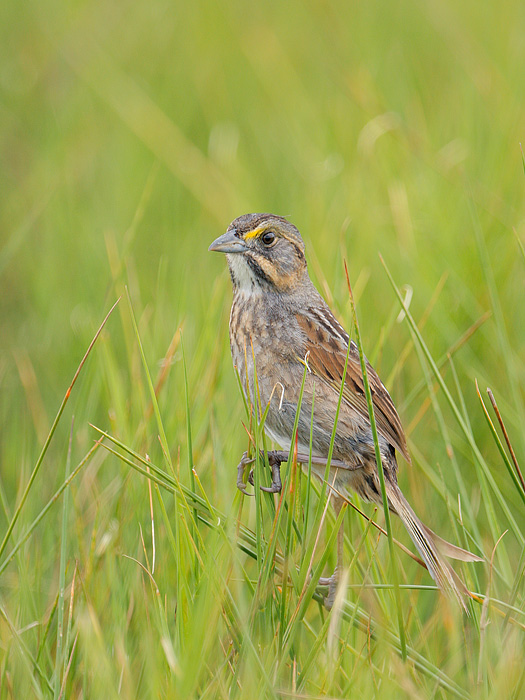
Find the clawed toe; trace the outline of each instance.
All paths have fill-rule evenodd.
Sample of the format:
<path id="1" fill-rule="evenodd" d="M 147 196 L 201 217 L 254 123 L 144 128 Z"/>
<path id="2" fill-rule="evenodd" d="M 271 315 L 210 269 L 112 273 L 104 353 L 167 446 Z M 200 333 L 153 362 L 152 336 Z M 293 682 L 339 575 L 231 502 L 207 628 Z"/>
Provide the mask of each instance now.
<path id="1" fill-rule="evenodd" d="M 318 580 L 317 585 L 325 587 L 330 586 L 333 576 L 329 577 L 320 577 Z"/>
<path id="2" fill-rule="evenodd" d="M 247 452 L 244 452 L 239 464 L 237 468 L 237 480 L 236 484 L 238 489 L 248 496 L 252 496 L 253 494 L 248 493 L 246 489 L 246 485 L 244 482 L 244 471 L 246 465 L 252 463 L 255 459 L 247 457 Z"/>
<path id="3" fill-rule="evenodd" d="M 281 491 L 282 487 L 280 481 L 278 482 L 272 482 L 271 486 L 268 487 L 264 486 L 260 486 L 260 490 L 265 492 L 268 493 L 278 493 Z"/>
<path id="4" fill-rule="evenodd" d="M 261 487 L 261 491 L 262 490 L 268 493 L 276 493 L 280 492 L 282 488 L 280 472 L 281 459 L 274 453 L 268 452 L 268 459 L 272 472 L 272 483 L 270 487 Z"/>
<path id="5" fill-rule="evenodd" d="M 333 607 L 340 580 L 339 574 L 337 568 L 330 577 L 320 577 L 318 580 L 317 585 L 323 587 L 328 587 L 328 593 L 324 600 L 324 606 L 329 610 Z"/>
<path id="6" fill-rule="evenodd" d="M 329 610 L 331 610 L 334 604 L 339 584 L 339 578 L 338 574 L 336 570 L 332 576 L 328 580 L 328 584 L 329 588 L 328 593 L 324 601 L 324 606 Z"/>
<path id="7" fill-rule="evenodd" d="M 272 483 L 269 487 L 261 486 L 261 490 L 268 493 L 277 493 L 281 491 L 282 487 L 280 473 L 280 465 L 283 460 L 280 456 L 281 453 L 273 452 L 268 452 L 268 461 L 272 471 Z M 244 481 L 244 474 L 245 466 L 254 462 L 256 458 L 249 458 L 245 451 L 237 468 L 237 488 L 246 495 L 254 495 L 248 493 L 246 489 L 246 485 Z M 253 487 L 254 483 L 254 472 L 251 468 L 248 478 L 248 481 Z M 265 454 L 261 450 L 261 455 Z"/>

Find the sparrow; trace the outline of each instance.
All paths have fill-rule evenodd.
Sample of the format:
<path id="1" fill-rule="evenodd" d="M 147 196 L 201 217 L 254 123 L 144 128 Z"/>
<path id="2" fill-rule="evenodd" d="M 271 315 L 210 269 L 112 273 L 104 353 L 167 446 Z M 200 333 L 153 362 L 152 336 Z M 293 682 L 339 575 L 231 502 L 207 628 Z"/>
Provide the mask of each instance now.
<path id="1" fill-rule="evenodd" d="M 328 483 L 336 513 L 353 490 L 366 501 L 382 506 L 382 497 L 375 451 L 358 350 L 310 279 L 305 254 L 305 245 L 297 228 L 285 218 L 267 213 L 251 213 L 236 218 L 223 234 L 210 245 L 209 250 L 225 253 L 233 287 L 229 330 L 232 359 L 248 401 L 254 406 L 268 407 L 264 428 L 269 437 L 284 449 L 268 453 L 273 477 L 272 486 L 263 488 L 271 492 L 280 491 L 280 462 L 287 461 L 303 378 L 305 382 L 297 429 L 297 460 L 308 463 L 310 457 L 313 474 L 322 481 L 325 477 L 326 466 L 341 388 L 342 398 L 336 429 Z M 466 609 L 464 598 L 468 590 L 443 556 L 466 561 L 482 561 L 479 557 L 440 538 L 422 523 L 399 488 L 396 451 L 411 463 L 404 431 L 392 399 L 376 372 L 366 359 L 367 373 L 371 391 L 389 509 L 401 519 L 431 576 L 442 591 L 451 595 Z M 343 559 L 343 527 L 338 533 L 337 565 L 333 575 L 328 579 L 329 591 L 326 603 L 329 608 L 334 601 Z M 238 469 L 238 487 L 245 491 L 242 475 L 247 459 L 243 457 Z"/>

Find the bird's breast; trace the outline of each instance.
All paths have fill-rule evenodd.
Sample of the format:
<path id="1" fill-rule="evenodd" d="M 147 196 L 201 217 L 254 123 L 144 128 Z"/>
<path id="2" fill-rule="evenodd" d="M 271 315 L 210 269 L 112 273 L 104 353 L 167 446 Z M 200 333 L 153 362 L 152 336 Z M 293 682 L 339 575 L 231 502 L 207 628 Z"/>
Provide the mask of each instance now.
<path id="1" fill-rule="evenodd" d="M 285 389 L 289 390 L 297 384 L 297 377 L 300 386 L 303 367 L 298 359 L 304 355 L 304 343 L 302 334 L 295 319 L 277 299 L 268 299 L 268 295 L 246 294 L 239 290 L 234 296 L 230 317 L 230 344 L 233 363 L 239 374 L 245 393 L 246 387 L 250 386 L 250 398 L 255 405 L 254 386 L 254 377 L 257 376 L 257 384 L 262 405 L 268 402 L 271 395 Z"/>

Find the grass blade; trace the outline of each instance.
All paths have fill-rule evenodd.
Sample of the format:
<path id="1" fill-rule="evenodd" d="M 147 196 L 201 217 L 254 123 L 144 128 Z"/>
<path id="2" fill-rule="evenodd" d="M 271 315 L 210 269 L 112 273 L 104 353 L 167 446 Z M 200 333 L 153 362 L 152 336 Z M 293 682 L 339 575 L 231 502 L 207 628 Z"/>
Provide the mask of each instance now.
<path id="1" fill-rule="evenodd" d="M 512 514 L 504 497 L 497 485 L 480 450 L 462 416 L 425 342 L 409 310 L 404 307 L 407 321 L 415 335 L 435 378 L 443 392 L 446 399 L 460 427 L 483 471 L 485 476 L 517 538 L 521 545 L 525 544 L 525 537 Z M 388 277 L 401 305 L 403 306 L 403 298 L 382 256 L 379 256 Z"/>
<path id="2" fill-rule="evenodd" d="M 67 390 L 54 420 L 46 440 L 28 481 L 18 505 L 12 517 L 0 547 L 0 557 L 2 556 L 20 514 L 36 477 L 39 471 L 44 458 L 57 427 L 73 388 L 84 365 L 94 345 L 110 316 L 120 300 L 120 297 L 113 305 L 99 327 L 79 365 Z"/>
<path id="3" fill-rule="evenodd" d="M 476 379 L 476 391 L 482 407 L 487 423 L 492 434 L 507 470 L 525 506 L 525 490 L 521 481 L 518 477 L 521 473 L 518 466 L 518 473 L 517 475 L 505 451 L 502 443 L 487 410 L 480 392 L 478 384 Z M 491 394 L 490 389 L 486 389 L 490 396 Z"/>
<path id="4" fill-rule="evenodd" d="M 33 521 L 25 533 L 18 540 L 11 551 L 6 557 L 0 566 L 0 576 L 8 565 L 16 555 L 20 548 L 30 537 L 38 525 L 56 502 L 59 497 L 70 484 L 85 464 L 87 463 L 101 443 L 101 441 L 97 441 L 69 476 L 58 489 L 38 515 Z"/>
<path id="5" fill-rule="evenodd" d="M 504 423 L 496 402 L 495 398 L 491 390 L 488 387 L 487 392 L 497 417 L 509 451 L 519 481 L 524 492 L 525 492 L 525 481 L 519 465 Z"/>
<path id="6" fill-rule="evenodd" d="M 16 629 L 14 625 L 3 606 L 0 604 L 0 614 L 4 619 L 7 624 L 12 635 L 18 645 L 24 661 L 28 668 L 35 691 L 39 697 L 43 697 L 40 687 L 37 683 L 37 680 L 32 672 L 35 671 L 39 677 L 44 683 L 46 687 L 52 694 L 53 688 L 37 661 L 35 660 L 23 639 Z"/>
<path id="7" fill-rule="evenodd" d="M 64 633 L 63 625 L 64 619 L 64 598 L 66 566 L 67 538 L 67 525 L 69 510 L 69 490 L 67 489 L 64 494 L 63 502 L 60 555 L 59 586 L 58 615 L 57 628 L 57 640 L 54 682 L 54 698 L 57 700 L 60 692 L 61 686 L 62 649 Z M 74 421 L 73 417 L 71 425 L 65 472 L 65 480 L 66 482 L 70 474 L 71 460 L 71 452 Z"/>
<path id="8" fill-rule="evenodd" d="M 401 655 L 404 662 L 407 657 L 406 641 L 397 568 L 397 562 L 391 526 L 384 472 L 382 462 L 371 391 L 368 378 L 365 358 L 362 346 L 358 319 L 348 273 L 346 261 L 344 265 L 352 312 L 357 347 L 358 349 L 365 394 L 367 402 L 371 428 L 374 444 L 376 461 L 381 489 L 385 521 L 391 561 L 398 621 L 399 635 L 401 646 Z"/>

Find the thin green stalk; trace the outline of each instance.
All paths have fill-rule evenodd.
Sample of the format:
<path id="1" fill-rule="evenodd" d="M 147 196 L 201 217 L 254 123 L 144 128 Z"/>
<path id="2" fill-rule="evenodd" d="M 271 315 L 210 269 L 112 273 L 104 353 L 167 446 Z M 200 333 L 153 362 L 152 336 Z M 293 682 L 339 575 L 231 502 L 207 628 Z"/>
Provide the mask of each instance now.
<path id="1" fill-rule="evenodd" d="M 260 651 L 254 644 L 251 637 L 251 630 L 247 628 L 246 620 L 241 614 L 237 606 L 228 586 L 224 584 L 224 591 L 230 607 L 240 628 L 243 632 L 242 639 L 242 646 L 239 653 L 241 660 L 244 656 L 244 648 L 248 651 L 255 667 L 259 670 L 266 691 L 264 695 L 261 693 L 260 697 L 269 697 L 277 700 L 278 695 L 272 683 L 262 662 Z M 236 698 L 239 688 L 237 684 L 238 674 L 242 664 L 238 663 L 231 683 L 232 697 Z"/>
<path id="2" fill-rule="evenodd" d="M 59 595 L 57 625 L 57 639 L 55 665 L 54 686 L 54 698 L 57 700 L 61 689 L 61 668 L 63 664 L 62 659 L 64 608 L 65 579 L 66 567 L 67 539 L 67 530 L 69 510 L 69 490 L 65 490 L 63 501 L 61 537 L 59 581 Z M 70 474 L 71 460 L 71 452 L 74 422 L 74 416 L 71 423 L 70 435 L 65 470 L 65 480 L 67 480 Z"/>
<path id="3" fill-rule="evenodd" d="M 126 446 L 120 441 L 101 430 L 97 429 L 109 440 L 124 450 L 135 459 L 145 466 L 140 466 L 127 457 L 121 454 L 107 445 L 102 443 L 104 448 L 143 476 L 151 480 L 171 493 L 177 492 L 181 503 L 188 511 L 190 507 L 188 500 L 197 507 L 199 514 L 199 520 L 209 527 L 215 527 L 218 519 L 226 524 L 229 520 L 226 515 L 216 509 L 210 515 L 205 499 L 193 492 L 187 487 L 175 481 L 170 475 L 163 471 L 151 462 Z M 244 526 L 239 526 L 239 534 L 245 542 L 255 543 L 255 535 Z M 175 551 L 180 551 L 177 545 Z M 206 520 L 205 515 L 211 516 Z"/>
<path id="4" fill-rule="evenodd" d="M 73 388 L 84 365 L 94 345 L 110 316 L 120 300 L 120 297 L 113 305 L 99 327 L 80 363 L 66 392 L 52 425 L 28 482 L 2 541 L 0 545 L 0 557 L 1 557 L 11 536 L 13 530 L 31 489 L 48 449 L 49 445 L 57 427 Z"/>
<path id="5" fill-rule="evenodd" d="M 316 634 L 315 641 L 311 646 L 305 661 L 302 666 L 300 674 L 297 681 L 297 686 L 300 691 L 302 689 L 308 677 L 308 673 L 311 667 L 318 658 L 321 648 L 325 643 L 328 630 L 332 619 L 331 615 L 327 615 L 320 630 Z"/>
<path id="6" fill-rule="evenodd" d="M 309 669 L 316 659 L 320 649 L 325 640 L 329 625 L 332 617 L 328 615 L 321 630 L 317 636 L 315 642 L 312 646 L 306 660 L 302 666 L 300 674 L 297 683 L 298 690 L 302 690 L 307 680 L 307 676 Z M 367 538 L 369 532 L 373 522 L 369 519 L 361 536 L 360 540 L 353 557 L 348 570 L 351 571 Z M 360 588 L 365 588 L 364 582 L 356 586 Z M 353 625 L 353 619 L 349 621 Z M 350 587 L 347 583 L 347 587 Z"/>
<path id="7" fill-rule="evenodd" d="M 317 588 L 317 582 L 328 559 L 332 547 L 336 540 L 338 531 L 343 521 L 346 510 L 346 503 L 341 509 L 336 520 L 335 525 L 331 533 L 326 546 L 319 561 L 314 569 L 310 580 L 305 590 L 301 592 L 297 606 L 289 620 L 288 624 L 282 639 L 282 654 L 279 666 L 279 670 L 282 667 L 294 642 L 296 629 L 298 629 L 298 625 L 305 615 L 309 604 Z M 329 505 L 327 501 L 325 504 L 325 513 Z M 322 601 L 324 605 L 324 597 Z"/>
<path id="8" fill-rule="evenodd" d="M 439 431 L 446 449 L 456 480 L 457 486 L 465 510 L 471 523 L 477 541 L 481 543 L 481 536 L 479 532 L 473 510 L 469 493 L 454 450 L 452 449 L 450 433 L 436 395 L 426 359 L 421 347 L 418 343 L 414 343 L 416 352 L 418 356 L 423 376 L 423 380 L 427 386 L 427 390 Z M 447 484 L 443 484 L 443 498 L 447 506 L 449 502 Z M 415 340 L 415 336 L 410 328 L 411 337 Z"/>
<path id="9" fill-rule="evenodd" d="M 171 525 L 171 521 L 167 513 L 163 498 L 159 488 L 160 484 L 156 481 L 154 481 L 155 490 L 157 495 L 163 518 L 164 524 L 166 528 L 167 537 L 172 549 L 175 561 L 177 562 L 178 550 L 173 532 Z M 166 488 L 166 485 L 163 486 Z M 172 492 L 170 488 L 170 492 Z"/>
<path id="10" fill-rule="evenodd" d="M 466 404 L 453 358 L 449 356 L 449 364 L 456 391 L 460 404 L 465 423 L 473 435 L 472 428 Z M 486 507 L 490 508 L 493 513 L 493 500 L 483 472 L 476 462 L 476 467 L 482 490 Z M 470 517 L 470 525 L 478 543 L 482 542 L 476 520 L 472 511 L 470 499 L 465 491 L 463 495 L 462 505 L 467 507 Z M 473 582 L 473 586 L 477 591 L 480 587 L 477 567 L 469 567 L 469 574 Z M 467 549 L 470 545 L 466 539 L 464 523 L 462 519 L 462 538 Z M 446 502 L 449 513 L 452 517 L 453 512 L 448 497 Z M 450 444 L 454 465 L 458 468 L 457 462 L 454 451 Z M 457 522 L 455 518 L 451 517 L 452 523 L 457 536 Z M 477 632 L 479 632 L 478 623 L 478 619 L 474 618 Z M 509 562 L 505 552 L 505 559 L 504 566 Z M 417 345 L 419 354 L 422 355 L 422 349 Z M 434 400 L 437 407 L 439 405 L 435 395 Z M 480 544 L 477 544 L 477 549 L 482 550 Z M 504 548 L 499 549 L 501 554 Z M 426 366 L 426 361 L 422 361 Z"/>
<path id="11" fill-rule="evenodd" d="M 182 354 L 185 394 L 186 421 L 187 435 L 187 445 L 188 465 L 189 481 L 192 491 L 195 491 L 195 480 L 193 468 L 194 464 L 193 453 L 191 418 L 187 372 L 187 368 L 182 330 L 180 331 L 180 341 Z M 190 536 L 193 540 L 198 548 L 197 527 L 197 512 L 194 508 L 192 520 L 190 524 Z M 197 555 L 193 559 L 193 575 L 196 582 L 198 579 L 198 566 Z"/>
<path id="12" fill-rule="evenodd" d="M 499 342 L 503 360 L 502 369 L 507 374 L 510 393 L 523 426 L 525 422 L 525 407 L 517 379 L 519 374 L 514 355 L 511 349 L 505 318 L 492 267 L 489 254 L 476 210 L 470 197 L 468 202 L 476 240 L 481 266 L 490 298 L 497 330 L 497 338 Z"/>
<path id="13" fill-rule="evenodd" d="M 499 503 L 517 538 L 521 545 L 525 544 L 525 536 L 521 531 L 514 518 L 503 495 L 497 485 L 480 450 L 466 424 L 437 366 L 409 310 L 403 304 L 403 299 L 387 266 L 382 256 L 379 257 L 381 261 L 396 295 L 401 305 L 405 309 L 406 318 L 413 331 L 439 385 L 443 392 L 456 419 L 484 473 L 486 478 L 492 489 Z"/>
<path id="14" fill-rule="evenodd" d="M 36 679 L 31 671 L 32 670 L 36 672 L 47 688 L 52 694 L 53 688 L 51 684 L 35 659 L 32 655 L 25 642 L 16 629 L 3 606 L 0 604 L 0 615 L 3 617 L 19 647 L 23 659 L 28 668 L 35 691 L 39 697 L 43 697 L 40 687 L 37 683 Z"/>
<path id="15" fill-rule="evenodd" d="M 264 541 L 262 510 L 262 495 L 260 489 L 261 484 L 260 479 L 261 475 L 260 460 L 260 444 L 261 432 L 259 422 L 257 418 L 257 408 L 259 408 L 259 417 L 262 422 L 262 414 L 259 388 L 256 365 L 254 350 L 252 345 L 253 376 L 254 396 L 253 417 L 255 421 L 255 451 L 254 474 L 254 489 L 256 520 L 256 534 L 257 556 L 258 578 L 260 580 L 263 568 L 264 561 L 263 552 L 263 539 Z M 252 612 L 254 612 L 257 604 L 256 600 L 259 596 L 255 595 Z M 246 372 L 247 376 L 248 383 L 248 372 Z"/>
<path id="16" fill-rule="evenodd" d="M 309 449 L 308 471 L 307 472 L 306 489 L 304 509 L 304 515 L 303 538 L 302 536 L 303 543 L 303 547 L 307 540 L 307 536 L 309 520 L 310 503 L 312 479 L 312 456 L 313 436 L 314 416 L 315 394 L 315 381 L 312 387 L 312 402 L 310 424 Z"/>
<path id="17" fill-rule="evenodd" d="M 292 524 L 294 517 L 294 504 L 297 497 L 296 481 L 297 467 L 297 435 L 295 431 L 295 436 L 290 446 L 288 468 L 287 491 L 289 495 L 285 539 L 282 584 L 282 589 L 280 603 L 280 619 L 278 649 L 282 652 L 282 638 L 284 629 L 286 622 L 286 614 L 288 598 L 288 583 L 289 569 L 293 570 L 296 566 L 289 567 L 289 561 L 294 549 L 292 542 L 293 530 Z M 300 410 L 300 404 L 297 409 L 296 420 Z M 292 580 L 297 577 L 292 575 Z"/>
<path id="18" fill-rule="evenodd" d="M 525 506 L 525 492 L 512 464 L 508 457 L 503 445 L 482 398 L 479 388 L 477 380 L 475 382 L 477 395 L 479 399 L 488 425 L 495 442 L 501 455 L 508 472 Z"/>
<path id="19" fill-rule="evenodd" d="M 182 670 L 180 667 L 179 660 L 176 655 L 172 643 L 165 611 L 162 604 L 162 597 L 156 581 L 147 567 L 138 560 L 128 555 L 124 554 L 122 556 L 138 565 L 147 576 L 149 580 L 154 595 L 155 605 L 159 627 L 161 632 L 162 646 L 164 650 L 164 654 L 170 670 L 177 676 L 182 676 Z"/>
<path id="20" fill-rule="evenodd" d="M 488 395 L 497 418 L 513 463 L 515 471 L 522 489 L 525 493 L 525 481 L 510 439 L 493 393 L 488 387 L 487 390 Z"/>
<path id="21" fill-rule="evenodd" d="M 521 253 L 524 263 L 525 261 L 525 248 L 516 230 L 517 229 L 513 229 L 517 243 Z"/>
<path id="22" fill-rule="evenodd" d="M 390 556 L 392 563 L 392 571 L 397 611 L 402 660 L 406 661 L 407 655 L 406 642 L 398 575 L 396 555 L 391 527 L 390 514 L 383 467 L 371 391 L 369 383 L 364 352 L 362 346 L 358 319 L 347 267 L 345 260 L 345 271 L 354 323 L 354 327 L 362 374 L 365 394 L 367 402 L 371 428 L 374 443 L 376 463 L 378 470 L 384 513 Z"/>
<path id="23" fill-rule="evenodd" d="M 33 521 L 23 536 L 19 538 L 11 551 L 6 557 L 0 566 L 0 576 L 24 543 L 28 540 L 38 525 L 62 493 L 70 484 L 78 473 L 91 457 L 101 443 L 98 440 L 77 466 L 70 475 L 54 494 L 43 509 Z"/>
<path id="24" fill-rule="evenodd" d="M 472 697 L 443 672 L 441 669 L 430 662 L 421 654 L 411 647 L 407 647 L 407 654 L 409 659 L 416 669 L 428 677 L 434 680 L 438 685 L 464 700 L 468 700 Z M 355 625 L 367 635 L 376 628 L 376 622 L 370 618 L 369 614 L 359 609 L 356 604 L 345 601 L 342 615 L 347 619 L 354 615 Z M 397 650 L 401 652 L 401 646 L 400 639 L 392 632 L 385 629 L 381 629 L 381 634 L 390 645 Z M 319 602 L 323 602 L 320 593 L 315 593 L 313 598 Z M 373 631 L 372 633 L 374 639 L 377 635 Z"/>
<path id="25" fill-rule="evenodd" d="M 446 674 L 409 646 L 407 650 L 408 657 L 419 671 L 432 678 L 440 685 L 460 697 L 464 698 L 468 696 Z M 320 574 L 328 556 L 331 545 L 335 540 L 338 525 L 342 520 L 345 514 L 342 510 L 321 559 L 315 571 L 310 584 L 312 588 L 305 593 L 301 610 L 297 611 L 300 618 L 306 609 L 310 599 L 323 603 L 324 597 L 321 593 L 316 591 L 315 575 Z M 125 456 L 113 451 L 116 456 L 147 478 L 151 479 L 163 486 L 169 491 L 173 491 L 175 486 L 168 483 L 169 474 L 164 482 L 153 473 L 153 465 L 129 448 L 122 446 L 128 453 L 151 468 L 150 472 L 136 464 Z M 208 511 L 205 500 L 196 494 L 192 494 L 186 486 L 182 485 L 180 487 L 187 498 L 192 498 L 201 510 L 198 518 L 207 526 L 215 529 L 219 527 L 217 516 L 226 528 L 229 519 L 218 510 L 214 508 L 214 519 L 206 519 L 201 516 Z M 349 619 L 355 616 L 355 624 L 367 634 L 371 624 L 375 628 L 380 626 L 370 618 L 369 613 L 362 610 L 356 605 L 346 601 L 343 613 Z M 255 534 L 241 525 L 239 533 L 242 538 L 236 545 L 253 559 L 257 558 Z M 401 648 L 400 639 L 392 632 L 380 627 L 388 643 L 397 650 Z M 109 439 L 116 444 L 122 444 L 114 438 L 106 434 Z M 231 600 L 230 590 L 225 587 L 226 592 Z M 158 472 L 163 471 L 155 467 Z M 106 449 L 112 450 L 104 445 Z"/>
<path id="26" fill-rule="evenodd" d="M 453 343 L 441 357 L 436 362 L 436 366 L 440 371 L 456 353 L 492 315 L 492 312 L 489 310 L 480 317 L 463 333 L 457 341 Z M 417 381 L 404 399 L 404 406 L 410 406 L 425 386 L 425 380 L 421 379 L 418 383 Z"/>
<path id="27" fill-rule="evenodd" d="M 521 614 L 525 614 L 522 610 L 517 609 L 513 607 L 520 587 L 521 582 L 525 573 L 525 546 L 523 546 L 519 562 L 517 567 L 514 581 L 508 603 L 509 607 L 503 625 L 503 629 L 505 629 L 509 622 L 511 609 L 512 609 Z"/>
<path id="28" fill-rule="evenodd" d="M 347 350 L 341 383 L 336 410 L 335 416 L 327 458 L 327 462 L 323 481 L 321 491 L 321 495 L 320 508 L 322 505 L 322 500 L 324 497 L 327 486 L 329 481 L 331 461 L 333 454 L 335 439 L 344 390 L 348 364 L 351 344 L 349 342 Z"/>
<path id="29" fill-rule="evenodd" d="M 272 525 L 272 530 L 267 547 L 264 564 L 261 571 L 260 578 L 261 586 L 264 588 L 269 578 L 273 565 L 277 542 L 277 536 L 281 529 L 281 524 L 285 510 L 286 496 L 289 492 L 293 470 L 292 446 L 289 451 L 288 468 L 286 476 L 283 482 L 277 510 L 274 517 L 274 521 Z M 291 550 L 291 538 L 293 514 L 293 508 L 288 503 L 288 514 L 287 527 L 284 546 L 285 564 L 285 570 L 283 574 L 283 591 L 281 599 L 281 617 L 285 614 L 287 578 L 287 562 L 289 554 Z M 296 443 L 298 425 L 304 390 L 307 370 L 305 366 L 304 370 L 291 438 L 291 446 Z M 270 404 L 269 403 L 263 416 L 263 422 L 267 415 Z"/>
<path id="30" fill-rule="evenodd" d="M 249 420 L 251 415 L 251 411 L 246 398 L 245 393 L 240 376 L 238 369 L 234 367 L 235 376 L 239 387 L 239 391 L 243 402 L 247 419 Z"/>
<path id="31" fill-rule="evenodd" d="M 141 357 L 143 366 L 146 376 L 149 391 L 155 415 L 160 438 L 165 456 L 169 461 L 170 468 L 173 469 L 167 440 L 154 387 L 149 370 L 135 316 L 128 287 L 125 287 L 128 306 L 133 326 Z"/>
<path id="32" fill-rule="evenodd" d="M 40 640 L 36 658 L 37 663 L 39 662 L 42 652 L 45 648 L 47 653 L 49 657 L 49 664 L 53 663 L 47 648 L 46 643 L 49 633 L 54 617 L 57 608 L 59 596 L 59 591 L 57 591 L 53 605 L 50 611 L 44 632 L 43 636 Z"/>
<path id="33" fill-rule="evenodd" d="M 192 490 L 195 491 L 195 481 L 193 469 L 194 465 L 192 440 L 191 417 L 189 399 L 189 393 L 187 373 L 187 368 L 182 330 L 180 334 L 180 339 L 182 354 L 185 391 L 186 415 L 187 437 L 188 465 L 189 479 Z"/>
<path id="34" fill-rule="evenodd" d="M 103 448 L 113 454 L 147 478 L 161 486 L 171 493 L 177 493 L 180 497 L 181 504 L 189 513 L 190 507 L 189 501 L 198 508 L 200 517 L 204 513 L 209 513 L 206 500 L 155 465 L 152 461 L 146 459 L 120 441 L 104 431 L 93 426 L 98 432 L 130 455 L 145 466 L 142 467 L 136 464 L 130 459 L 121 454 L 107 445 L 102 443 Z M 219 511 L 215 509 L 211 517 L 218 517 L 225 521 L 227 520 L 226 516 Z M 248 531 L 244 528 L 241 528 L 241 532 Z"/>
<path id="35" fill-rule="evenodd" d="M 323 518 L 322 514 L 325 509 L 325 496 L 330 484 L 330 469 L 335 441 L 340 410 L 342 402 L 348 364 L 350 351 L 350 342 L 347 349 L 343 371 L 332 431 L 330 441 L 324 477 L 322 481 L 317 505 L 314 517 L 314 522 L 318 523 Z M 303 555 L 303 561 L 306 565 L 303 569 L 303 576 L 306 577 L 309 572 L 311 558 L 315 547 L 316 539 L 316 535 L 312 531 L 312 535 Z M 311 476 L 311 450 L 310 448 L 309 463 L 309 476 Z M 313 425 L 313 405 L 312 407 L 311 428 Z M 305 578 L 301 578 L 301 583 L 304 588 Z M 307 368 L 307 358 L 305 358 L 305 364 Z M 312 434 L 310 437 L 310 444 L 312 441 Z M 311 482 L 309 478 L 309 487 L 311 486 Z M 331 493 L 331 487 L 328 496 L 329 497 Z"/>
<path id="36" fill-rule="evenodd" d="M 63 688 L 67 679 L 68 669 L 69 668 L 74 650 L 74 644 L 71 650 L 69 662 L 67 657 L 67 653 L 70 648 L 70 643 L 73 620 L 73 605 L 74 599 L 77 568 L 77 563 L 74 569 L 71 583 L 69 607 L 68 622 L 66 633 L 64 649 L 66 650 L 66 654 L 64 656 L 64 661 L 63 680 L 62 684 Z"/>
<path id="37" fill-rule="evenodd" d="M 153 382 L 150 373 L 129 293 L 128 287 L 126 286 L 126 292 L 129 309 L 133 327 L 141 356 L 144 372 L 146 376 L 150 397 L 154 411 L 161 446 L 164 456 L 173 475 L 175 474 L 164 427 Z M 178 489 L 173 491 L 176 517 L 174 519 L 174 534 L 177 550 L 180 559 L 182 551 L 182 537 L 178 521 L 179 509 Z M 176 569 L 176 597 L 179 602 L 184 599 L 183 591 L 188 591 L 187 582 L 183 579 L 182 572 L 183 568 L 179 560 Z M 180 614 L 176 616 L 176 623 L 178 639 L 181 644 L 184 637 L 184 615 Z M 192 516 L 190 516 L 193 524 L 195 524 Z"/>

